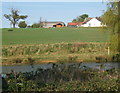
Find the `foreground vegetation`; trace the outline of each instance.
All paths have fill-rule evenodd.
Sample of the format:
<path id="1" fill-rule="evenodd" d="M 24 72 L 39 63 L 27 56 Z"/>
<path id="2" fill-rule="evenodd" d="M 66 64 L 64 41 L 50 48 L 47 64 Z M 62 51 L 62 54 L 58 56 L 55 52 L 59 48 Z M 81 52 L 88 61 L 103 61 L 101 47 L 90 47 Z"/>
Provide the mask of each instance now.
<path id="1" fill-rule="evenodd" d="M 66 27 L 64 28 L 25 28 L 27 29 L 23 28 L 19 28 L 11 29 L 6 28 L 2 29 L 2 41 L 3 45 L 11 45 L 15 44 L 13 45 L 20 44 L 49 44 L 65 42 L 65 43 L 74 42 L 105 42 L 109 41 L 109 31 L 103 31 L 103 29 L 101 28 L 70 28 Z"/>
<path id="2" fill-rule="evenodd" d="M 80 68 L 81 63 L 71 64 L 68 65 L 63 63 L 59 63 L 61 64 L 52 64 L 52 67 L 50 68 L 44 69 L 40 68 L 38 69 L 34 72 L 16 73 L 13 70 L 11 73 L 3 74 L 2 76 L 3 86 L 3 91 L 10 91 L 17 92 L 24 91 L 22 92 L 29 91 L 119 91 L 119 89 L 118 87 L 120 83 L 120 79 L 119 81 L 118 76 L 119 69 L 112 69 L 104 71 L 105 70 L 101 69 L 105 67 L 101 65 L 99 70 L 95 69 L 87 68 L 89 67 L 84 66 Z M 33 67 L 34 69 L 34 66 Z"/>
<path id="3" fill-rule="evenodd" d="M 3 58 L 2 60 L 2 64 L 5 65 L 9 65 L 26 64 L 34 64 L 38 63 L 53 62 L 108 62 L 115 61 L 113 62 L 120 60 L 117 58 L 115 56 L 113 60 L 112 58 L 114 54 L 115 53 L 112 53 L 108 55 L 108 43 L 58 43 L 54 44 L 49 44 L 31 45 L 9 45 L 3 46 L 2 53 Z"/>

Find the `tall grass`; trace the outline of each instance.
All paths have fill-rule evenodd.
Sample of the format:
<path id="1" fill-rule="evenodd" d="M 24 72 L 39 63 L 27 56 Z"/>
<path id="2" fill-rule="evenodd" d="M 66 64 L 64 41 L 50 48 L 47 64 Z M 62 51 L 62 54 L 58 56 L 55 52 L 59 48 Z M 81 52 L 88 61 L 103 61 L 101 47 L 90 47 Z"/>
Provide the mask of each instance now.
<path id="1" fill-rule="evenodd" d="M 60 62 L 62 61 L 66 62 L 71 61 L 71 62 L 76 61 L 86 61 L 91 62 L 96 61 L 96 56 L 98 60 L 104 61 L 106 61 L 101 59 L 104 59 L 109 56 L 107 55 L 108 49 L 108 43 L 57 43 L 53 44 L 48 44 L 32 45 L 9 45 L 3 46 L 2 53 L 3 59 L 3 63 L 7 62 L 8 59 L 10 61 L 13 62 L 12 60 L 14 59 L 15 64 L 17 60 L 17 63 L 19 62 L 18 60 L 22 59 L 23 60 L 22 62 L 26 61 L 27 59 L 27 62 L 29 57 L 38 62 L 41 61 L 46 60 L 51 61 L 49 60 L 60 61 Z"/>
<path id="2" fill-rule="evenodd" d="M 99 52 L 104 52 L 102 51 L 106 52 L 107 50 L 107 48 L 108 44 L 106 43 L 57 43 L 55 44 L 48 44 L 32 45 L 11 45 L 3 46 L 2 53 L 3 56 L 9 56 L 24 55 L 37 55 L 45 53 L 46 53 L 50 52 L 49 53 L 57 52 L 72 53 L 70 54 L 75 53 L 86 53 L 90 52 L 90 53 L 94 52 L 92 53 Z"/>

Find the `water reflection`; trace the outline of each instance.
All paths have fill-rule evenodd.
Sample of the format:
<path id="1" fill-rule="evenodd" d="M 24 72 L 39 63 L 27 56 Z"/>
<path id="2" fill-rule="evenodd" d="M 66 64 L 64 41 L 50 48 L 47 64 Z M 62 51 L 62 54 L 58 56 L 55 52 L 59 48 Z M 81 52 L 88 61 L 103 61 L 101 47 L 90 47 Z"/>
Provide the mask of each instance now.
<path id="1" fill-rule="evenodd" d="M 32 66 L 30 65 L 23 65 L 9 66 L 2 66 L 2 73 L 8 73 L 12 71 L 13 70 L 15 72 L 28 72 L 35 71 L 39 68 L 47 69 L 52 67 L 53 64 L 51 63 L 47 63 L 49 64 L 33 64 Z M 80 63 L 80 68 L 85 68 L 86 67 L 94 69 L 108 70 L 109 69 L 115 68 L 119 68 L 118 64 L 119 66 L 120 64 L 119 62 L 115 63 L 97 63 L 93 62 L 87 63 L 89 62 L 83 62 L 85 63 Z M 76 63 L 65 63 L 65 65 L 74 65 L 78 63 Z M 55 63 L 58 64 L 62 64 L 60 63 Z"/>

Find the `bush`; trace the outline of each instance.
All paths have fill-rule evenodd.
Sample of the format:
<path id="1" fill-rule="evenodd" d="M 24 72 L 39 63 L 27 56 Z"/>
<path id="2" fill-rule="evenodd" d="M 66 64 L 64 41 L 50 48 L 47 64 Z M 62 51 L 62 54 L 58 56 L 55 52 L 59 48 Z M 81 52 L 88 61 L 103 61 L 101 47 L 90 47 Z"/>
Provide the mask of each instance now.
<path id="1" fill-rule="evenodd" d="M 28 25 L 27 28 L 32 28 L 32 26 Z"/>
<path id="2" fill-rule="evenodd" d="M 41 25 L 36 23 L 32 25 L 32 28 L 39 28 L 40 26 Z"/>
<path id="3" fill-rule="evenodd" d="M 17 25 L 21 28 L 26 28 L 27 26 L 28 25 L 24 22 L 26 21 L 22 21 Z"/>
<path id="4" fill-rule="evenodd" d="M 8 29 L 8 31 L 13 31 L 13 29 Z"/>

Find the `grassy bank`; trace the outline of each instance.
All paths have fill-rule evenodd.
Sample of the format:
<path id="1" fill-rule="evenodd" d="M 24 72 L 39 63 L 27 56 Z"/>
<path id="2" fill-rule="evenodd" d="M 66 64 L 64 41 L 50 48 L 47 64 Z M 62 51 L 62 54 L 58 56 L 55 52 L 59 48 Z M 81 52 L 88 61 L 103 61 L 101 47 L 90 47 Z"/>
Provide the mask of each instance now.
<path id="1" fill-rule="evenodd" d="M 4 45 L 2 51 L 2 61 L 3 65 L 7 65 L 14 64 L 12 65 L 21 64 L 26 64 L 30 63 L 31 64 L 35 63 L 56 62 L 106 62 L 111 61 L 111 55 L 108 56 L 108 43 L 57 43 L 55 44 L 49 44 L 31 45 Z"/>

